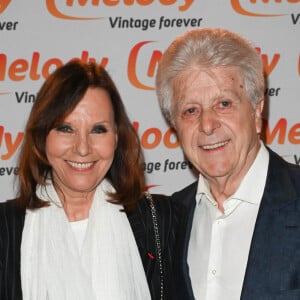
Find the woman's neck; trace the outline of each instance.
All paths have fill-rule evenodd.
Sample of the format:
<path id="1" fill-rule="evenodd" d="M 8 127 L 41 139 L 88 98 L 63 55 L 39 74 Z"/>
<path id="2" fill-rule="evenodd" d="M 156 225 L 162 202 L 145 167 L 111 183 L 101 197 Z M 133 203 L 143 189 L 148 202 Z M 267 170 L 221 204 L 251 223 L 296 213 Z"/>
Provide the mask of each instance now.
<path id="1" fill-rule="evenodd" d="M 89 215 L 89 213 L 92 203 L 94 197 L 95 191 L 87 192 L 83 193 L 79 193 L 71 191 L 64 191 L 56 189 L 58 195 L 60 199 L 63 206 L 65 212 L 69 221 L 77 221 L 85 219 L 87 219 Z"/>

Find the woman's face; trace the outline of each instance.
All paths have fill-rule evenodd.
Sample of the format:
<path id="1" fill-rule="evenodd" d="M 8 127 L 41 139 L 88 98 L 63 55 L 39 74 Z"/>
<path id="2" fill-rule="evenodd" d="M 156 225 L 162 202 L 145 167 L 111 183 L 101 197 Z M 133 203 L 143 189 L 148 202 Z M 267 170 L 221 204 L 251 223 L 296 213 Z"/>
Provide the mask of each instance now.
<path id="1" fill-rule="evenodd" d="M 93 192 L 105 176 L 111 165 L 114 157 L 114 153 L 117 145 L 117 135 L 113 109 L 110 98 L 105 90 L 98 88 L 89 88 L 82 99 L 71 113 L 67 116 L 63 122 L 49 132 L 46 141 L 46 154 L 49 162 L 52 168 L 53 179 L 55 183 L 64 194 L 72 195 Z"/>

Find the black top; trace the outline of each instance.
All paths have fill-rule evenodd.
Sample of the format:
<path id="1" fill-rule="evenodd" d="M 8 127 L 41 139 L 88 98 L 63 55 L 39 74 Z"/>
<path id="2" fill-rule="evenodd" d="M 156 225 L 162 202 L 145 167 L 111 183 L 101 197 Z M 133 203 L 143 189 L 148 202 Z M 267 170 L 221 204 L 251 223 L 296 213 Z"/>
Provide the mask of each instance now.
<path id="1" fill-rule="evenodd" d="M 17 209 L 15 200 L 11 200 L 0 204 L 0 300 L 22 300 L 22 295 L 20 273 L 20 251 L 25 212 Z M 160 290 L 161 280 L 159 264 L 157 257 L 157 251 L 155 243 L 153 223 L 150 208 L 147 200 L 144 198 L 139 201 L 137 209 L 127 214 L 130 223 L 136 240 L 146 274 L 151 294 L 153 300 L 160 300 Z M 168 197 L 160 195 L 153 195 L 160 235 L 162 253 L 164 292 L 164 300 L 173 300 L 177 298 L 172 295 L 173 290 L 172 251 L 175 241 L 176 218 L 173 217 L 173 208 Z"/>

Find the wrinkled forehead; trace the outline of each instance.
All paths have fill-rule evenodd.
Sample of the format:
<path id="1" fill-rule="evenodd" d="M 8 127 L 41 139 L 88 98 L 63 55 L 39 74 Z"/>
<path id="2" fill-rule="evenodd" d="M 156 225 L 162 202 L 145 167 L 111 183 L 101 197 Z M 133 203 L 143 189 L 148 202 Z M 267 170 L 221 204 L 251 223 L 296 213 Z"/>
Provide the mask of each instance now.
<path id="1" fill-rule="evenodd" d="M 206 68 L 192 67 L 181 72 L 173 79 L 173 100 L 177 101 L 176 100 L 184 98 L 189 94 L 194 92 L 198 93 L 208 91 L 213 89 L 214 92 L 219 91 L 219 93 L 229 92 L 236 93 L 240 93 L 244 91 L 244 87 L 242 75 L 239 68 L 234 66 L 232 67 L 224 67 Z"/>

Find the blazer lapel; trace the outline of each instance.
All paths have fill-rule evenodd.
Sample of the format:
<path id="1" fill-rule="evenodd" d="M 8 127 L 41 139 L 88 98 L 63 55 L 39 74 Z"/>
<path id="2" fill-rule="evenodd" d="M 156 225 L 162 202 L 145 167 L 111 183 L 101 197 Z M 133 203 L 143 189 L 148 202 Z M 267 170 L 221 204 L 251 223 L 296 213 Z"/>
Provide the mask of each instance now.
<path id="1" fill-rule="evenodd" d="M 187 258 L 188 248 L 193 218 L 195 207 L 195 198 L 197 187 L 197 182 L 182 191 L 173 195 L 174 202 L 175 215 L 179 217 L 178 223 L 177 240 L 176 238 L 174 269 L 175 279 L 177 291 L 177 299 L 194 299 L 192 290 L 191 281 L 189 275 L 189 270 L 187 262 Z"/>

